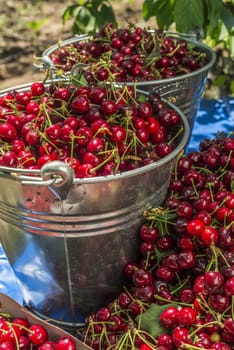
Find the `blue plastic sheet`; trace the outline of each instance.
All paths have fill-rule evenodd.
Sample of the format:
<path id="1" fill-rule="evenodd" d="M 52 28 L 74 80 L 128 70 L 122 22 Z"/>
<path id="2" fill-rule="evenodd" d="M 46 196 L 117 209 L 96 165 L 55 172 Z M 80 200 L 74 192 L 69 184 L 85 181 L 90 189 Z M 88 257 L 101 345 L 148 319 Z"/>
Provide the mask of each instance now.
<path id="1" fill-rule="evenodd" d="M 205 99 L 201 100 L 200 108 L 197 115 L 192 133 L 189 144 L 187 148 L 187 153 L 198 150 L 200 141 L 204 139 L 211 138 L 215 138 L 218 133 L 223 132 L 228 134 L 234 130 L 234 98 L 228 97 L 224 97 L 226 98 L 216 100 L 212 100 Z"/>
<path id="2" fill-rule="evenodd" d="M 187 146 L 186 152 L 197 151 L 199 150 L 199 144 L 201 140 L 209 138 L 215 138 L 217 134 L 221 132 L 227 134 L 234 130 L 234 99 L 230 97 L 226 97 L 218 100 L 210 100 L 202 99 L 200 106 L 195 122 L 193 130 L 188 147 Z M 0 244 L 0 292 L 4 293 L 16 300 L 18 303 L 23 304 L 22 295 L 20 291 L 20 287 L 17 281 L 6 257 L 3 249 Z"/>

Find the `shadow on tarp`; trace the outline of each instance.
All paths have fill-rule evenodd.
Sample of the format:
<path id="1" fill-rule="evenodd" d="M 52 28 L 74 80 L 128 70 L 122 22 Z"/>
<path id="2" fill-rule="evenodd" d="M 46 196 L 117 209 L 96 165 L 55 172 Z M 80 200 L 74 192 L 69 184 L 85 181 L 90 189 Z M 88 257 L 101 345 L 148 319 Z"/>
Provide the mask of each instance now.
<path id="1" fill-rule="evenodd" d="M 205 99 L 201 100 L 200 106 L 195 122 L 192 134 L 190 140 L 189 144 L 186 150 L 186 153 L 199 150 L 199 143 L 204 139 L 210 138 L 213 139 L 217 136 L 218 133 L 223 132 L 227 134 L 234 130 L 234 98 L 228 97 L 224 97 L 226 98 L 215 100 L 211 100 Z"/>
<path id="2" fill-rule="evenodd" d="M 198 113 L 195 122 L 189 144 L 186 150 L 187 153 L 194 151 L 199 151 L 199 144 L 201 140 L 209 138 L 214 139 L 218 133 L 223 132 L 228 134 L 229 132 L 234 131 L 234 98 L 226 97 L 222 99 L 214 100 L 202 99 Z M 0 292 L 5 294 L 12 298 L 19 303 L 23 305 L 23 300 L 18 283 L 11 268 L 3 250 L 0 244 Z"/>

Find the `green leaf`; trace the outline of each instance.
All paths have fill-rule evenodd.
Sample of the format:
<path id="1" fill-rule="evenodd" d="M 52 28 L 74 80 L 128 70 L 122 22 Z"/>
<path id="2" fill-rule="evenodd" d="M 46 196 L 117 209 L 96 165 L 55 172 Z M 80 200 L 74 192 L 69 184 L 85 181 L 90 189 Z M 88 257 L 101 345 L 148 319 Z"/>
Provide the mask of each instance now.
<path id="1" fill-rule="evenodd" d="M 96 24 L 96 30 L 98 30 L 106 23 L 113 23 L 115 27 L 117 24 L 114 12 L 112 6 L 111 6 L 107 3 L 103 3 L 95 14 Z"/>
<path id="2" fill-rule="evenodd" d="M 175 4 L 174 21 L 175 19 L 176 26 L 176 30 L 179 32 L 183 33 L 187 33 L 194 28 L 203 28 L 205 21 L 204 4 L 203 0 L 177 0 Z"/>
<path id="3" fill-rule="evenodd" d="M 224 82 L 225 83 L 227 79 L 225 75 L 219 75 L 215 78 L 214 83 L 215 85 L 219 86 L 223 86 Z"/>
<path id="4" fill-rule="evenodd" d="M 138 316 L 137 317 L 136 319 L 140 326 L 140 328 L 146 331 L 154 337 L 158 337 L 159 335 L 163 333 L 167 333 L 168 331 L 167 329 L 163 327 L 160 321 L 160 315 L 164 309 L 168 308 L 168 304 L 163 305 L 159 305 L 154 303 L 152 303 L 148 309 L 142 314 Z M 170 306 L 172 305 L 171 303 Z"/>
<path id="5" fill-rule="evenodd" d="M 205 1 L 206 5 L 207 9 L 206 9 L 208 21 L 204 24 L 208 25 L 209 23 L 209 29 L 212 34 L 212 31 L 216 29 L 217 29 L 218 25 L 218 20 L 216 20 L 220 17 L 220 13 L 222 5 L 222 4 L 220 0 L 215 0 L 209 1 L 211 0 L 207 0 Z"/>
<path id="6" fill-rule="evenodd" d="M 81 7 L 79 12 L 76 17 L 75 20 L 73 28 L 73 34 L 77 34 L 88 33 L 88 34 L 94 31 L 95 29 L 95 19 L 92 15 L 89 9 L 85 7 Z"/>
<path id="7" fill-rule="evenodd" d="M 175 2 L 175 0 L 144 0 L 144 2 L 142 8 L 142 14 L 144 19 L 147 20 L 153 16 L 155 16 L 159 28 L 163 29 L 167 29 L 173 22 L 173 14 Z"/>
<path id="8" fill-rule="evenodd" d="M 72 17 L 76 16 L 76 15 L 79 10 L 80 6 L 76 4 L 77 5 L 74 5 L 68 6 L 65 10 L 62 15 L 62 19 L 64 23 Z"/>
<path id="9" fill-rule="evenodd" d="M 223 4 L 220 11 L 220 17 L 222 21 L 226 27 L 229 32 L 234 31 L 234 16 L 230 9 L 229 11 Z"/>

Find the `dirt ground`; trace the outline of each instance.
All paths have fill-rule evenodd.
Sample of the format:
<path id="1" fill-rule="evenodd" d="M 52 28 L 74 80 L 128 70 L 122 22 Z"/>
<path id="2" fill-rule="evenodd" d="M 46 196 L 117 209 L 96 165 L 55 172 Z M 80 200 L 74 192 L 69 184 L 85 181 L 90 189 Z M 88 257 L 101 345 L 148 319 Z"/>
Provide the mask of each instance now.
<path id="1" fill-rule="evenodd" d="M 38 1 L 36 0 L 0 0 L 0 90 L 42 79 L 46 76 L 44 72 L 34 65 L 41 65 L 38 59 L 45 49 L 61 40 L 67 39 L 72 36 L 71 28 L 73 21 L 67 21 L 63 27 L 62 18 L 63 12 L 70 2 L 61 0 Z M 142 1 L 136 0 L 132 2 L 125 0 L 113 1 L 113 5 L 118 22 L 124 24 L 129 19 L 140 25 L 150 25 L 154 22 L 147 23 L 142 20 L 141 11 Z"/>
<path id="2" fill-rule="evenodd" d="M 0 0 L 0 91 L 5 89 L 39 80 L 43 80 L 45 76 L 45 71 L 39 68 L 41 64 L 40 58 L 43 52 L 52 45 L 58 43 L 58 41 L 67 39 L 73 36 L 71 28 L 73 23 L 73 19 L 66 21 L 64 26 L 62 20 L 62 15 L 68 5 L 76 3 L 75 0 Z M 142 17 L 142 8 L 143 0 L 112 0 L 111 3 L 113 7 L 119 26 L 127 26 L 129 22 L 144 27 L 155 28 L 155 16 L 145 23 Z M 209 74 L 204 95 L 209 98 L 215 98 L 229 94 L 229 86 L 226 84 L 219 87 L 215 86 L 213 82 L 218 75 L 227 76 L 227 71 L 230 78 L 227 83 L 233 79 L 233 62 L 228 58 L 223 57 L 222 51 L 219 59 Z"/>

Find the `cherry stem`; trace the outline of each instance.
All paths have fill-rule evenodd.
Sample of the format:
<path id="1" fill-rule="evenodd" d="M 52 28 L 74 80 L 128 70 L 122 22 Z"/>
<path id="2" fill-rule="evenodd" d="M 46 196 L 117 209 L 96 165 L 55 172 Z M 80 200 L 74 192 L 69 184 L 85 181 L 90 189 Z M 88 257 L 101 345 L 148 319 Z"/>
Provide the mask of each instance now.
<path id="1" fill-rule="evenodd" d="M 174 294 L 178 292 L 179 290 L 183 289 L 184 286 L 188 283 L 190 279 L 190 275 L 189 275 L 182 284 L 179 285 L 178 288 L 175 289 L 170 293 Z"/>
<path id="2" fill-rule="evenodd" d="M 198 192 L 195 184 L 193 179 L 191 180 L 192 184 L 192 187 L 196 196 L 196 198 L 199 198 L 199 192 Z"/>
<path id="3" fill-rule="evenodd" d="M 234 220 L 229 223 L 231 224 L 228 224 L 226 228 L 227 228 L 227 230 L 233 226 L 234 224 Z"/>
<path id="4" fill-rule="evenodd" d="M 114 148 L 113 150 L 109 151 L 108 149 L 106 152 L 100 152 L 100 154 L 108 153 L 110 152 L 110 155 L 95 167 L 90 170 L 91 173 L 95 172 L 107 163 L 113 158 L 114 158 L 115 154 L 118 155 L 118 154 Z M 116 167 L 116 169 L 117 171 L 118 167 L 119 161 Z"/>
<path id="5" fill-rule="evenodd" d="M 1 316 L 7 319 L 11 319 L 12 316 L 11 315 L 7 313 L 2 313 L 1 311 L 0 316 Z"/>
<path id="6" fill-rule="evenodd" d="M 182 302 L 175 300 L 171 300 L 164 298 L 157 294 L 154 295 L 154 296 L 156 300 L 163 301 L 169 304 L 173 304 L 174 306 L 174 304 L 183 306 L 192 307 L 192 304 L 190 304 Z"/>
<path id="7" fill-rule="evenodd" d="M 151 339 L 154 344 L 155 342 L 155 338 L 149 333 L 143 330 L 142 330 L 135 328 L 133 330 L 133 334 L 138 336 L 140 339 L 144 341 L 144 343 L 151 347 L 152 347 L 152 343 L 151 345 L 146 338 L 142 336 L 142 334 L 146 335 L 147 338 Z M 140 328 L 140 325 L 139 326 Z"/>
<path id="8" fill-rule="evenodd" d="M 183 343 L 183 346 L 182 344 L 181 349 L 189 349 L 200 350 L 201 348 L 194 345 L 193 344 Z M 211 349 L 205 349 L 208 350 L 213 350 Z"/>
<path id="9" fill-rule="evenodd" d="M 214 197 L 212 189 L 213 187 L 213 183 L 212 185 L 209 181 L 208 183 L 208 187 L 210 192 L 211 197 L 211 201 L 214 201 Z"/>
<path id="10" fill-rule="evenodd" d="M 202 329 L 205 327 L 207 327 L 213 325 L 217 325 L 221 328 L 223 328 L 223 323 L 219 321 L 210 321 L 212 322 L 208 322 L 203 325 L 198 326 L 194 331 L 189 334 L 190 339 L 191 338 L 196 334 Z"/>
<path id="11" fill-rule="evenodd" d="M 212 243 L 210 247 L 210 248 L 212 252 L 214 257 L 214 261 L 215 267 L 214 271 L 218 272 L 219 270 L 218 258 L 218 254 L 216 248 L 216 246 Z"/>
<path id="12" fill-rule="evenodd" d="M 76 139 L 74 134 L 72 130 L 70 134 L 71 140 L 71 145 L 70 156 L 72 160 L 74 155 L 74 151 L 75 139 Z"/>
<path id="13" fill-rule="evenodd" d="M 16 345 L 16 349 L 18 350 L 20 349 L 18 339 L 15 331 L 13 327 L 13 324 L 11 322 L 7 322 L 7 323 L 13 334 L 15 341 Z M 28 328 L 27 331 L 29 331 Z"/>
<path id="14" fill-rule="evenodd" d="M 184 128 L 185 127 L 181 126 L 178 131 L 173 137 L 173 139 L 172 137 L 168 143 L 169 145 L 174 142 L 175 139 L 178 138 L 179 135 L 183 132 Z"/>
<path id="15" fill-rule="evenodd" d="M 218 314 L 214 312 L 213 309 L 212 310 L 206 300 L 202 294 L 201 295 L 200 293 L 199 298 L 201 302 L 201 303 L 198 304 L 202 307 L 202 309 L 206 311 L 208 308 L 209 312 L 216 321 L 217 322 L 219 322 L 219 320 L 217 320 L 218 315 L 216 315 Z"/>
<path id="16" fill-rule="evenodd" d="M 180 159 L 183 158 L 184 154 L 184 150 L 183 150 L 181 151 L 180 152 L 178 156 L 177 155 L 176 162 L 174 168 L 174 177 L 176 181 L 178 178 L 178 164 Z"/>
<path id="17" fill-rule="evenodd" d="M 234 319 L 234 297 L 232 294 L 231 307 L 232 319 Z"/>
<path id="18" fill-rule="evenodd" d="M 61 151 L 61 149 L 55 144 L 50 140 L 46 138 L 45 134 L 43 133 L 39 133 L 40 137 L 50 144 L 56 151 L 58 151 L 59 154 Z M 50 152 L 47 153 L 50 154 Z"/>
<path id="19" fill-rule="evenodd" d="M 212 174 L 213 172 L 207 168 L 198 167 L 194 167 L 194 169 L 199 171 L 199 170 L 203 172 L 208 175 Z"/>
<path id="20" fill-rule="evenodd" d="M 118 342 L 118 349 L 120 350 L 126 345 L 126 341 L 129 337 L 130 335 L 130 331 L 128 330 L 127 332 L 122 335 Z"/>
<path id="21" fill-rule="evenodd" d="M 228 268 L 229 267 L 231 266 L 224 255 L 223 254 L 221 249 L 217 247 L 213 246 L 215 247 L 215 250 L 217 254 L 217 256 L 221 256 L 221 257 L 224 261 Z"/>

